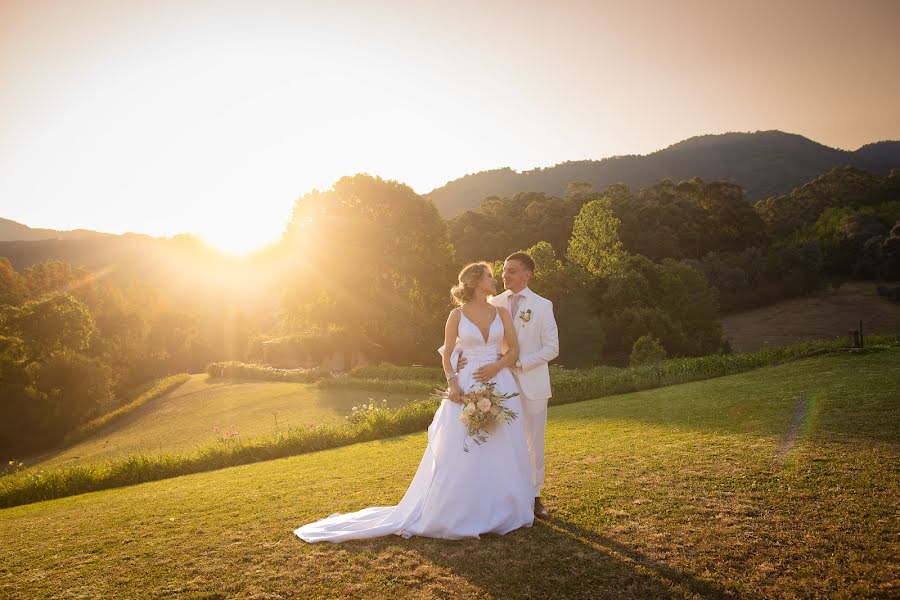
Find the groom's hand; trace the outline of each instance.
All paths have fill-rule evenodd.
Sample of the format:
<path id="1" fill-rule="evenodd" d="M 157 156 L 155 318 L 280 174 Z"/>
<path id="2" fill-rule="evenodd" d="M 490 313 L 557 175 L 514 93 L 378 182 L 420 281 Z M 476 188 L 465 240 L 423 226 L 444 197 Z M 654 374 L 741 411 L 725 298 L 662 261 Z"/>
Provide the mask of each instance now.
<path id="1" fill-rule="evenodd" d="M 496 376 L 499 371 L 495 363 L 491 364 L 485 365 L 475 371 L 474 376 L 476 380 L 482 383 L 487 383 Z"/>
<path id="2" fill-rule="evenodd" d="M 467 360 L 464 355 L 462 351 L 461 351 L 458 358 L 457 365 L 457 371 L 455 372 L 459 373 L 467 364 Z"/>

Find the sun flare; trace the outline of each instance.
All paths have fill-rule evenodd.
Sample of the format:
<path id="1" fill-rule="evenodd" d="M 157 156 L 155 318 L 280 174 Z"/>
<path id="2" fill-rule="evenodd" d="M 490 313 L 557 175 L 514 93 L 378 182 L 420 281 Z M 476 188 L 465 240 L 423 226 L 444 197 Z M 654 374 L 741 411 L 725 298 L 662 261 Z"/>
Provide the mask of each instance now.
<path id="1" fill-rule="evenodd" d="M 222 227 L 217 229 L 198 233 L 198 237 L 211 247 L 225 254 L 239 256 L 248 255 L 278 241 L 279 233 L 268 228 L 246 228 L 242 229 L 229 227 Z"/>

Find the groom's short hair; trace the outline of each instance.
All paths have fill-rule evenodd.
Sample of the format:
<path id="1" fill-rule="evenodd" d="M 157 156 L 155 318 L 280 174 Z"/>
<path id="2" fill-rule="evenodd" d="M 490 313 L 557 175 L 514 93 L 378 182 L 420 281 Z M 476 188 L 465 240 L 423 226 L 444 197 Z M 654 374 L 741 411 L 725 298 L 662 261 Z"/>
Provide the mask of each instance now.
<path id="1" fill-rule="evenodd" d="M 515 260 L 519 261 L 523 265 L 527 271 L 534 273 L 535 269 L 535 262 L 528 253 L 522 252 L 515 252 L 507 257 L 505 261 Z"/>

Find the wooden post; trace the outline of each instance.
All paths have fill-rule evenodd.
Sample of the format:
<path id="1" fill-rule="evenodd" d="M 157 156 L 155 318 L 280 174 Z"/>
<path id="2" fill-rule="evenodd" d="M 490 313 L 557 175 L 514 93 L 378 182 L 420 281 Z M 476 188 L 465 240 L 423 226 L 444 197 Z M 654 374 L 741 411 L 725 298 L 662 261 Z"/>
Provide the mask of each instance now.
<path id="1" fill-rule="evenodd" d="M 862 320 L 860 320 L 859 323 L 859 347 L 862 348 L 864 347 L 864 340 L 863 331 Z"/>

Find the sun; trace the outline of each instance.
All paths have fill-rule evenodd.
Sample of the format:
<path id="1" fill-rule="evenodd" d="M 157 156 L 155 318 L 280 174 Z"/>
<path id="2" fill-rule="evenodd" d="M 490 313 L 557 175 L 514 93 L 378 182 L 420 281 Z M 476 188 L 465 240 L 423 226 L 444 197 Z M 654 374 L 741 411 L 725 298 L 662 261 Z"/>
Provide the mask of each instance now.
<path id="1" fill-rule="evenodd" d="M 277 243 L 280 232 L 267 228 L 233 228 L 229 227 L 199 233 L 198 236 L 207 244 L 225 254 L 237 256 L 246 256 L 266 246 Z"/>

